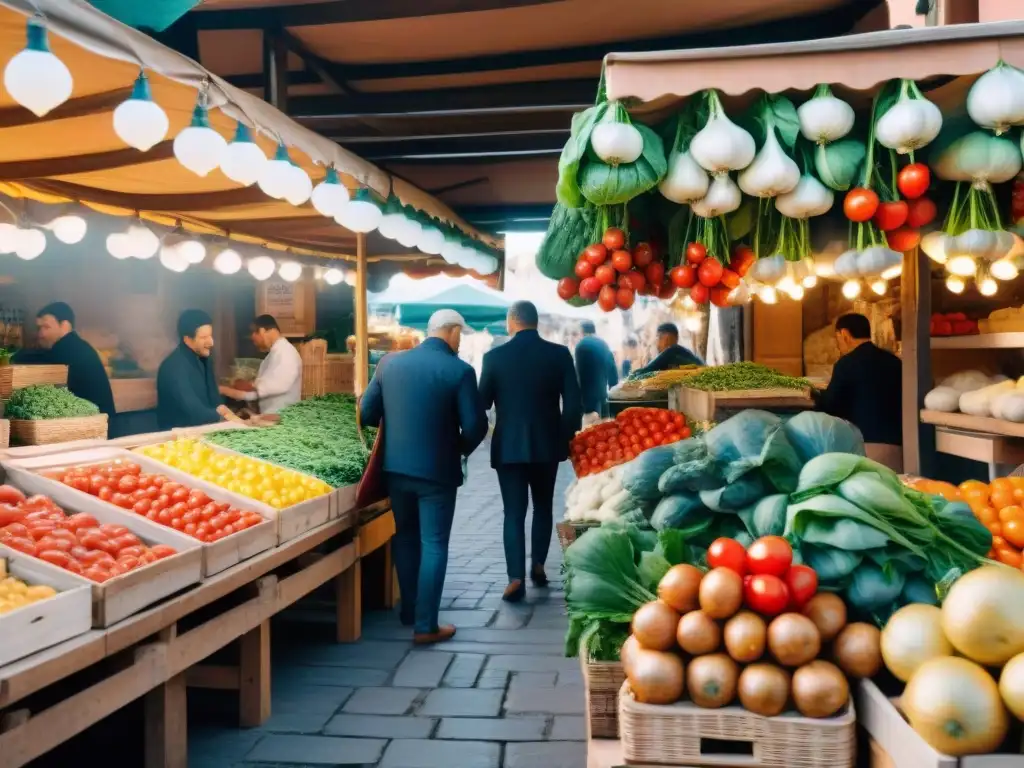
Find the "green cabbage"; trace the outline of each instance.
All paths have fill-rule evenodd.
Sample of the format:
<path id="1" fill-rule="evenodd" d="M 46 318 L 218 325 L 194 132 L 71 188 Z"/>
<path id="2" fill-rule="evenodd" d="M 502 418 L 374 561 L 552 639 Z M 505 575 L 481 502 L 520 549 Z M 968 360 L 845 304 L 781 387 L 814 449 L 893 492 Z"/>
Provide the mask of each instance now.
<path id="1" fill-rule="evenodd" d="M 587 201 L 598 206 L 605 206 L 626 203 L 656 186 L 667 173 L 667 161 L 662 140 L 654 131 L 639 122 L 632 125 L 639 130 L 643 137 L 643 151 L 640 157 L 632 163 L 615 166 L 606 165 L 589 149 L 580 167 L 578 178 L 580 192 Z"/>
<path id="2" fill-rule="evenodd" d="M 846 138 L 816 147 L 814 159 L 815 169 L 820 180 L 827 186 L 836 191 L 845 191 L 855 184 L 862 164 L 866 155 L 866 146 L 862 141 L 851 138 Z"/>
<path id="3" fill-rule="evenodd" d="M 820 412 L 805 411 L 787 420 L 784 426 L 787 437 L 794 448 L 801 462 L 805 463 L 822 454 L 836 452 L 864 456 L 864 442 L 859 430 L 849 422 Z"/>

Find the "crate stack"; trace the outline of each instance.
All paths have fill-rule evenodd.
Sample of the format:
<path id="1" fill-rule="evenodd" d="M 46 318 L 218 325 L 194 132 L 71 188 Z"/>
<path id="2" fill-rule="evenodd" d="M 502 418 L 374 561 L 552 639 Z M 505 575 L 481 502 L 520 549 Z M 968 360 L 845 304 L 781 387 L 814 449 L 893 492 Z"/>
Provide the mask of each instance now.
<path id="1" fill-rule="evenodd" d="M 75 440 L 96 439 L 106 439 L 108 431 L 108 418 L 106 414 L 71 418 L 30 420 L 6 419 L 0 420 L 0 448 L 6 448 L 12 443 L 24 445 L 43 445 Z M 34 385 L 67 386 L 68 367 L 63 365 L 7 365 L 0 367 L 0 399 L 5 405 L 15 391 Z"/>

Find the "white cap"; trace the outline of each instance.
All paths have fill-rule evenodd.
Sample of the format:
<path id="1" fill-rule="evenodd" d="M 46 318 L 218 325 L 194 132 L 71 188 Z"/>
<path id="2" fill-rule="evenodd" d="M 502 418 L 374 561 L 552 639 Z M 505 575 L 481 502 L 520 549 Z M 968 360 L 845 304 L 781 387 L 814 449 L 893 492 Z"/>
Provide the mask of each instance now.
<path id="1" fill-rule="evenodd" d="M 427 326 L 427 333 L 432 334 L 445 327 L 456 325 L 464 329 L 469 328 L 461 314 L 454 310 L 450 309 L 442 309 L 436 311 L 430 316 Z"/>

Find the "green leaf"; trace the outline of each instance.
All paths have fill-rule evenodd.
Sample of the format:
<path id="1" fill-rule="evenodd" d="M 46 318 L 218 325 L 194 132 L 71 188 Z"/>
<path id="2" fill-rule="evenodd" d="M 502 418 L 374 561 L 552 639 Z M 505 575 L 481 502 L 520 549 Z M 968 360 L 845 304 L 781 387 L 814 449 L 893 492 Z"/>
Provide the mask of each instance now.
<path id="1" fill-rule="evenodd" d="M 667 161 L 662 140 L 654 131 L 641 123 L 635 123 L 634 127 L 640 131 L 643 137 L 643 153 L 634 163 L 611 166 L 604 163 L 589 151 L 581 162 L 579 174 L 579 190 L 585 199 L 598 206 L 616 205 L 626 203 L 656 186 L 667 173 Z"/>
<path id="2" fill-rule="evenodd" d="M 817 517 L 809 514 L 802 518 L 800 537 L 802 541 L 815 545 L 850 550 L 870 550 L 886 546 L 888 539 L 885 534 L 873 527 L 856 520 L 840 518 Z"/>
<path id="3" fill-rule="evenodd" d="M 785 147 L 792 151 L 800 134 L 800 125 L 796 107 L 790 99 L 784 96 L 776 94 L 768 96 L 768 102 L 774 124 L 778 137 Z"/>
<path id="4" fill-rule="evenodd" d="M 800 545 L 800 551 L 803 557 L 805 564 L 815 570 L 822 582 L 833 584 L 842 582 L 859 566 L 863 559 L 863 555 L 859 552 L 829 547 L 819 547 L 805 543 Z"/>
<path id="5" fill-rule="evenodd" d="M 661 579 L 672 565 L 660 554 L 656 552 L 645 552 L 641 554 L 638 570 L 642 584 L 653 593 L 657 591 L 657 586 Z"/>
<path id="6" fill-rule="evenodd" d="M 816 456 L 808 461 L 800 471 L 798 485 L 792 500 L 798 502 L 807 497 L 830 491 L 855 473 L 864 472 L 874 473 L 883 478 L 890 488 L 897 488 L 901 485 L 895 473 L 887 467 L 862 456 L 838 452 L 831 452 Z"/>
<path id="7" fill-rule="evenodd" d="M 909 540 L 893 525 L 883 518 L 852 503 L 843 498 L 829 494 L 823 494 L 789 506 L 787 512 L 786 537 L 803 538 L 806 527 L 810 521 L 817 521 L 822 518 L 847 519 L 875 528 L 893 541 L 917 554 L 923 554 L 922 550 Z M 834 546 L 845 546 L 841 542 Z"/>
<path id="8" fill-rule="evenodd" d="M 883 569 L 870 562 L 864 562 L 854 571 L 852 580 L 844 595 L 849 606 L 863 615 L 870 614 L 894 602 L 903 590 L 906 578 L 897 570 L 884 574 Z"/>
<path id="9" fill-rule="evenodd" d="M 671 566 L 690 562 L 691 558 L 690 548 L 686 542 L 686 536 L 682 531 L 669 529 L 657 532 L 658 542 L 655 552 L 661 555 Z"/>
<path id="10" fill-rule="evenodd" d="M 559 174 L 556 189 L 556 197 L 558 202 L 570 208 L 581 208 L 586 202 L 580 190 L 578 179 L 580 165 L 589 149 L 591 134 L 596 124 L 602 119 L 608 108 L 607 102 L 589 108 L 573 115 L 570 136 L 560 155 L 558 166 Z"/>
<path id="11" fill-rule="evenodd" d="M 753 231 L 756 220 L 756 203 L 752 198 L 744 196 L 740 206 L 736 211 L 727 216 L 727 226 L 730 241 L 738 241 L 745 237 Z"/>
<path id="12" fill-rule="evenodd" d="M 857 181 L 859 172 L 866 155 L 866 146 L 862 141 L 848 137 L 825 145 L 818 145 L 815 150 L 814 165 L 818 178 L 827 186 L 836 191 L 847 191 Z"/>
<path id="13" fill-rule="evenodd" d="M 643 604 L 655 598 L 643 585 L 636 564 L 636 556 L 630 533 L 621 528 L 601 526 L 588 532 L 574 541 L 566 550 L 565 563 L 570 577 L 566 583 L 566 601 L 570 611 L 595 619 L 605 619 L 629 623 L 634 612 Z"/>
<path id="14" fill-rule="evenodd" d="M 765 496 L 748 509 L 740 513 L 750 533 L 756 537 L 771 535 L 780 536 L 784 534 L 786 525 L 786 512 L 788 504 L 788 497 L 784 494 L 774 494 Z"/>

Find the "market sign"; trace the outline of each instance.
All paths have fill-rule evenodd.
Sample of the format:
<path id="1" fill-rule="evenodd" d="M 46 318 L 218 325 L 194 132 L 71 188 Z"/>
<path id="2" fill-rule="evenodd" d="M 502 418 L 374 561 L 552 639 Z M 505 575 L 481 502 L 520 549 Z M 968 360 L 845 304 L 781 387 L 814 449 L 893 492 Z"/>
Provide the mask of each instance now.
<path id="1" fill-rule="evenodd" d="M 137 0 L 90 0 L 92 5 L 103 12 L 132 27 L 153 30 L 159 32 L 163 31 L 199 4 L 202 0 L 161 0 L 157 2 L 144 3 Z"/>
<path id="2" fill-rule="evenodd" d="M 316 304 L 314 284 L 308 280 L 289 282 L 281 280 L 269 280 L 257 286 L 257 314 L 268 314 L 274 317 L 285 336 L 296 337 L 307 336 L 315 330 Z"/>

